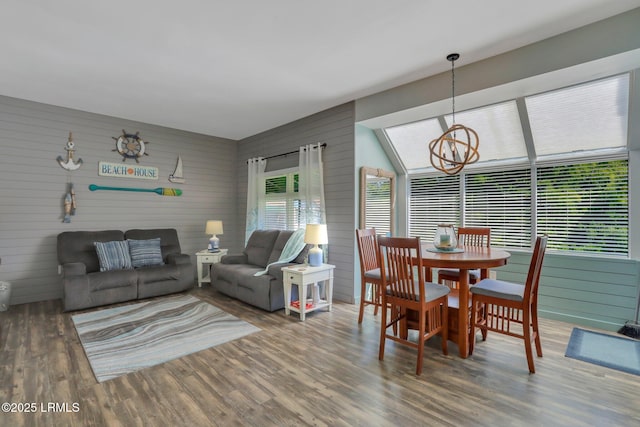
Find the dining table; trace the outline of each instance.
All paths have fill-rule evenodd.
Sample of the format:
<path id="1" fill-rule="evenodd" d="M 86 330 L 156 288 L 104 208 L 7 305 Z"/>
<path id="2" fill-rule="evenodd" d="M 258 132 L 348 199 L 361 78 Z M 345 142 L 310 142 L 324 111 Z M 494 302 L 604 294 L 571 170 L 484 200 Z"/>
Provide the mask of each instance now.
<path id="1" fill-rule="evenodd" d="M 458 344 L 460 358 L 468 358 L 470 339 L 476 339 L 471 334 L 470 313 L 469 270 L 480 269 L 481 273 L 481 279 L 487 278 L 489 269 L 506 265 L 511 253 L 502 249 L 491 247 L 467 246 L 461 246 L 451 250 L 439 250 L 431 243 L 422 242 L 421 252 L 423 267 L 432 268 L 454 268 L 460 271 L 457 292 L 452 292 L 449 297 L 448 326 L 448 339 Z"/>

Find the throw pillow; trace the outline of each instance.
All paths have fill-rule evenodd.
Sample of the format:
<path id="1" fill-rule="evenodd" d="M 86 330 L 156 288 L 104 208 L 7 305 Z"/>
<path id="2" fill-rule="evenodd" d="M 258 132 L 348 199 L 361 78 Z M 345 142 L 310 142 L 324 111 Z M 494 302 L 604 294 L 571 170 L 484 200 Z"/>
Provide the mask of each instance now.
<path id="1" fill-rule="evenodd" d="M 132 262 L 129 251 L 129 247 L 126 241 L 110 241 L 108 242 L 94 242 L 99 261 L 100 271 L 106 271 L 124 269 L 132 269 Z"/>
<path id="2" fill-rule="evenodd" d="M 160 265 L 164 264 L 161 251 L 160 238 L 153 238 L 155 239 L 141 240 L 136 240 L 128 239 L 130 256 L 134 268 L 147 266 Z"/>

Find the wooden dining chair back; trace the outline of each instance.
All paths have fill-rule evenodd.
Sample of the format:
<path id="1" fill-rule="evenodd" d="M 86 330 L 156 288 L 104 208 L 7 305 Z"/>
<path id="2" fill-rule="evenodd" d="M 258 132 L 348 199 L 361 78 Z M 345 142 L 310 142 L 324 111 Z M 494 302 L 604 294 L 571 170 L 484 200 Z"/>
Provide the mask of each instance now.
<path id="1" fill-rule="evenodd" d="M 489 247 L 490 245 L 491 229 L 483 227 L 459 227 L 457 232 L 458 246 L 461 247 L 467 246 L 476 247 Z M 443 284 L 447 284 L 452 290 L 456 290 L 458 288 L 459 276 L 459 269 L 440 269 L 438 272 L 438 283 Z M 472 270 L 469 270 L 469 284 L 475 284 L 482 278 L 482 274 L 481 270 L 476 269 Z"/>
<path id="2" fill-rule="evenodd" d="M 379 309 L 382 305 L 381 286 L 382 280 L 378 255 L 378 243 L 375 228 L 367 229 L 356 229 L 356 237 L 360 262 L 361 291 L 358 324 L 362 323 L 365 306 L 374 305 L 374 315 L 377 315 Z"/>
<path id="3" fill-rule="evenodd" d="M 535 373 L 535 369 L 532 351 L 532 342 L 535 343 L 537 356 L 542 358 L 542 350 L 538 325 L 538 293 L 539 283 L 547 242 L 547 235 L 537 237 L 525 284 L 519 284 L 491 279 L 484 279 L 471 288 L 472 298 L 472 319 L 469 352 L 470 356 L 474 350 L 476 326 L 483 332 L 483 339 L 486 339 L 486 332 L 491 331 L 519 338 L 524 340 L 526 357 L 530 373 Z"/>
<path id="4" fill-rule="evenodd" d="M 447 315 L 448 301 L 447 296 L 450 291 L 448 287 L 425 281 L 425 272 L 422 261 L 420 238 L 379 237 L 379 262 L 382 274 L 383 307 L 391 307 L 388 320 L 387 311 L 382 309 L 379 354 L 379 359 L 383 361 L 386 340 L 389 339 L 418 349 L 416 376 L 422 373 L 424 343 L 435 334 L 441 334 L 443 354 L 448 354 L 447 345 Z M 407 329 L 416 329 L 418 333 L 418 343 L 409 340 Z M 394 328 L 394 333 L 387 332 L 390 327 Z M 395 333 L 396 327 L 401 331 L 399 335 Z"/>

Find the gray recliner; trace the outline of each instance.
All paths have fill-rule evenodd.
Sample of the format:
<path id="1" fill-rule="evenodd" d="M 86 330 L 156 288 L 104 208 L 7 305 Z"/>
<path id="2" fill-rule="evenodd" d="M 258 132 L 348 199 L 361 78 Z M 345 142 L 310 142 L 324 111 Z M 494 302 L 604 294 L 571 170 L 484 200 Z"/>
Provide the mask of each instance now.
<path id="1" fill-rule="evenodd" d="M 276 230 L 256 230 L 251 235 L 244 250 L 241 254 L 232 254 L 221 257 L 221 262 L 211 266 L 212 287 L 222 293 L 252 305 L 271 312 L 284 308 L 284 295 L 282 267 L 297 264 L 303 263 L 311 245 L 306 246 L 291 263 L 281 263 L 270 266 L 266 274 L 259 276 L 255 276 L 256 272 L 264 271 L 267 265 L 278 260 L 286 243 L 294 231 Z"/>

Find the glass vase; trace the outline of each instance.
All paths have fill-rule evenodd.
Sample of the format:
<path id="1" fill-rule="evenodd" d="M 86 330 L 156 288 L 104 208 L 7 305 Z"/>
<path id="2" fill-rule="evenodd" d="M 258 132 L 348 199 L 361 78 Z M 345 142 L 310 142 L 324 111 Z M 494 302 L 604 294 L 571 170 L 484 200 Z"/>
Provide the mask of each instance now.
<path id="1" fill-rule="evenodd" d="M 439 249 L 446 250 L 451 250 L 457 247 L 457 239 L 453 224 L 439 224 L 436 231 L 434 238 L 434 246 Z"/>

